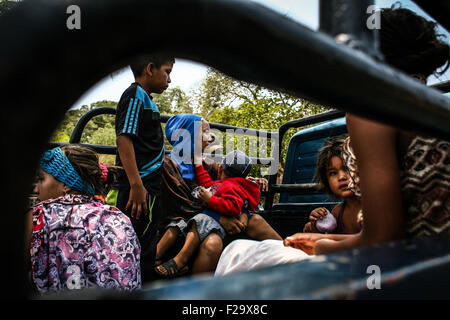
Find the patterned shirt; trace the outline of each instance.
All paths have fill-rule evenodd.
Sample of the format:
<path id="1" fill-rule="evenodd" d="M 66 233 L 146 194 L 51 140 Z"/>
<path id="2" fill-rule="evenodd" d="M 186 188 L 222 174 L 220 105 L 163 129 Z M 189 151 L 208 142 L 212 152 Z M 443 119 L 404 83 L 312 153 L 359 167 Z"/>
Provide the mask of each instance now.
<path id="1" fill-rule="evenodd" d="M 430 235 L 442 233 L 450 233 L 450 142 L 434 138 L 426 138 L 417 136 L 410 145 L 404 159 L 404 166 L 401 178 L 401 183 L 404 202 L 406 213 L 406 233 L 411 236 Z"/>
<path id="2" fill-rule="evenodd" d="M 140 245 L 131 223 L 127 216 L 116 208 L 105 204 L 94 198 L 87 196 L 69 194 L 65 196 L 41 202 L 33 207 L 33 227 L 30 250 L 31 258 L 31 272 L 34 285 L 40 294 L 63 290 L 82 289 L 88 287 L 99 287 L 108 289 L 132 290 L 141 288 L 140 257 Z"/>

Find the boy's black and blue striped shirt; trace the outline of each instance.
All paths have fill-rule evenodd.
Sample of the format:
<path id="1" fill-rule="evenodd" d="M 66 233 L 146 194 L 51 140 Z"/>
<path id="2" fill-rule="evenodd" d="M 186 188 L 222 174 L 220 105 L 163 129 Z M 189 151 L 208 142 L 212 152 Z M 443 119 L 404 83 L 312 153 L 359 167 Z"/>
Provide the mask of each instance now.
<path id="1" fill-rule="evenodd" d="M 164 137 L 160 122 L 160 112 L 150 96 L 139 84 L 135 82 L 125 90 L 120 99 L 117 107 L 115 124 L 116 136 L 127 135 L 132 138 L 138 170 L 144 185 L 150 193 L 159 194 L 161 181 L 160 176 L 161 166 L 164 159 Z M 118 180 L 120 186 L 129 186 L 124 170 Z M 123 166 L 117 151 L 116 158 L 116 165 Z"/>

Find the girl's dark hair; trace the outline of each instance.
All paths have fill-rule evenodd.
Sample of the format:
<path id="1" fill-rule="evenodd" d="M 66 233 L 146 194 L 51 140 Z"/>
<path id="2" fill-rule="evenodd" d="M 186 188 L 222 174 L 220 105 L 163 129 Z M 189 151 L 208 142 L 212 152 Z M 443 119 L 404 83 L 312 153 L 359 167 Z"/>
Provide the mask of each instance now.
<path id="1" fill-rule="evenodd" d="M 130 67 L 132 71 L 135 78 L 139 77 L 142 73 L 149 63 L 153 63 L 158 70 L 163 64 L 168 63 L 175 63 L 175 59 L 174 57 L 162 54 L 147 54 L 145 55 L 141 55 L 133 59 L 131 63 L 130 62 Z"/>
<path id="2" fill-rule="evenodd" d="M 381 9 L 381 28 L 379 31 L 381 51 L 385 57 L 385 61 L 390 65 L 410 75 L 417 74 L 427 77 L 432 74 L 439 75 L 444 74 L 449 67 L 450 50 L 449 45 L 442 40 L 446 36 L 436 33 L 437 24 L 418 15 L 410 10 L 402 8 Z M 445 66 L 440 72 L 436 72 L 437 68 Z"/>
<path id="3" fill-rule="evenodd" d="M 106 195 L 114 183 L 121 167 L 109 166 L 105 184 L 102 180 L 102 170 L 99 166 L 99 159 L 97 153 L 91 149 L 80 145 L 73 144 L 71 145 L 67 145 L 61 148 L 74 168 L 83 180 L 89 185 L 93 187 L 96 195 Z"/>
<path id="4" fill-rule="evenodd" d="M 328 167 L 330 164 L 332 157 L 337 156 L 342 160 L 342 156 L 344 140 L 349 136 L 347 134 L 343 134 L 343 135 L 332 137 L 325 141 L 323 147 L 319 150 L 317 162 L 316 167 L 316 172 L 314 178 L 315 181 L 318 181 L 319 185 L 319 190 L 325 192 L 330 195 L 335 196 L 331 190 L 328 179 Z"/>

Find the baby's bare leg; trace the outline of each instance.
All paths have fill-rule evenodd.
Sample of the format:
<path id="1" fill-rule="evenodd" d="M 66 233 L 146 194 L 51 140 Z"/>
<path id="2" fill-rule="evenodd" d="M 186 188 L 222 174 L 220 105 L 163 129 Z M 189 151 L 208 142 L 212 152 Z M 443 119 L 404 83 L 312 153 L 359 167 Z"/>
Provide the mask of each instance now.
<path id="1" fill-rule="evenodd" d="M 251 214 L 246 231 L 247 233 L 252 239 L 260 241 L 268 239 L 282 240 L 281 236 L 270 226 L 264 218 L 257 214 Z"/>
<path id="2" fill-rule="evenodd" d="M 180 251 L 173 259 L 178 267 L 182 267 L 186 265 L 192 256 L 200 245 L 200 238 L 197 230 L 197 226 L 194 220 L 191 228 L 187 234 L 184 245 Z"/>

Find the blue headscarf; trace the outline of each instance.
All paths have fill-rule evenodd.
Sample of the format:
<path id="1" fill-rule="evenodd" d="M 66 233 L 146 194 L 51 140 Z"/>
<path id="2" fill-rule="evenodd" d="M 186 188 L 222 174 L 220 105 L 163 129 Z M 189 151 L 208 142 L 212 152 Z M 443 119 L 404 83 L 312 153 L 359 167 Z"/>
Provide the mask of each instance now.
<path id="1" fill-rule="evenodd" d="M 202 118 L 199 116 L 191 114 L 179 114 L 171 117 L 167 122 L 165 128 L 165 135 L 174 148 L 170 154 L 170 156 L 177 164 L 181 172 L 183 178 L 189 180 L 194 180 L 194 173 L 193 158 L 194 154 L 196 137 L 195 134 L 195 127 L 198 126 L 198 132 L 201 132 L 201 122 Z M 190 158 L 188 154 L 184 155 L 182 150 L 190 150 Z M 183 134 L 189 133 L 189 137 L 184 137 Z M 187 130 L 183 132 L 181 131 L 175 132 L 180 129 Z"/>
<path id="2" fill-rule="evenodd" d="M 60 147 L 56 147 L 56 148 L 46 151 L 42 156 L 40 160 L 40 168 L 44 171 L 53 176 L 54 178 L 63 183 L 71 189 L 85 193 L 95 194 L 94 188 L 86 183 L 77 172 L 72 165 L 69 160 Z"/>

